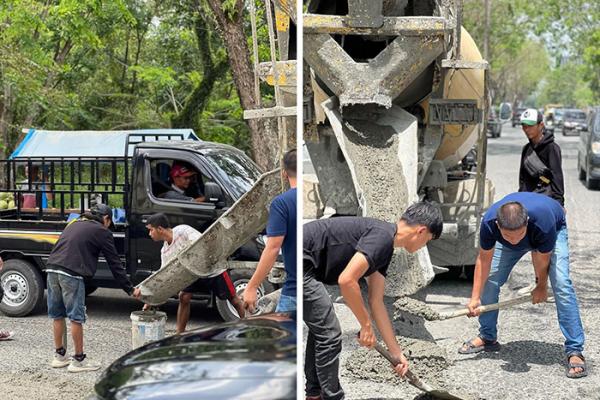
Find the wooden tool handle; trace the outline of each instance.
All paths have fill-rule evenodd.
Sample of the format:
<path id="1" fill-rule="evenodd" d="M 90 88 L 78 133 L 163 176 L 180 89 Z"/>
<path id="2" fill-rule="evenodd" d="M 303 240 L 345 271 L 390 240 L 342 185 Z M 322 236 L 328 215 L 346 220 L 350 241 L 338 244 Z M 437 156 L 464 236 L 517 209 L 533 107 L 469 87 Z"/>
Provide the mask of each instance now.
<path id="1" fill-rule="evenodd" d="M 426 392 L 433 390 L 429 385 L 422 381 L 419 377 L 415 375 L 408 369 L 405 376 L 409 383 L 419 389 Z M 397 366 L 400 362 L 392 356 L 389 351 L 384 348 L 378 343 L 375 344 L 375 349 L 394 366 Z"/>
<path id="2" fill-rule="evenodd" d="M 531 292 L 529 294 L 517 297 L 509 300 L 505 300 L 497 303 L 479 306 L 478 308 L 481 314 L 483 313 L 504 308 L 506 308 L 524 303 L 531 301 L 532 297 Z M 469 315 L 469 309 L 462 309 L 460 310 L 445 314 L 440 314 L 440 320 L 443 320 L 463 316 Z"/>

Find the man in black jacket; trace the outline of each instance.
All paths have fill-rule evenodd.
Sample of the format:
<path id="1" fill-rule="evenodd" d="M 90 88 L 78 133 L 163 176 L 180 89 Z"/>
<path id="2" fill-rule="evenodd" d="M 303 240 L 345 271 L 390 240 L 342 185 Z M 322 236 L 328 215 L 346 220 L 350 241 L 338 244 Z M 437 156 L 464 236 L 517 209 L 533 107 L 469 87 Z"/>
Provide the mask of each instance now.
<path id="1" fill-rule="evenodd" d="M 56 350 L 51 365 L 54 369 L 68 366 L 68 372 L 81 372 L 97 370 L 100 366 L 91 364 L 83 352 L 83 324 L 86 320 L 85 303 L 85 279 L 91 279 L 96 271 L 99 254 L 102 253 L 117 282 L 127 294 L 136 298 L 140 298 L 140 289 L 133 287 L 119 258 L 112 233 L 108 228 L 112 225 L 112 208 L 100 203 L 80 218 L 67 226 L 52 250 L 46 265 L 48 315 L 53 321 L 54 344 Z M 74 344 L 75 354 L 72 358 L 67 357 L 63 336 L 65 327 L 64 318 L 71 320 L 71 332 Z"/>
<path id="2" fill-rule="evenodd" d="M 564 207 L 564 185 L 563 174 L 561 164 L 561 150 L 559 145 L 554 142 L 554 134 L 545 129 L 543 121 L 543 115 L 534 109 L 527 109 L 522 114 L 520 120 L 523 130 L 530 142 L 524 146 L 522 152 L 519 176 L 519 192 L 534 192 L 544 194 L 556 200 Z"/>

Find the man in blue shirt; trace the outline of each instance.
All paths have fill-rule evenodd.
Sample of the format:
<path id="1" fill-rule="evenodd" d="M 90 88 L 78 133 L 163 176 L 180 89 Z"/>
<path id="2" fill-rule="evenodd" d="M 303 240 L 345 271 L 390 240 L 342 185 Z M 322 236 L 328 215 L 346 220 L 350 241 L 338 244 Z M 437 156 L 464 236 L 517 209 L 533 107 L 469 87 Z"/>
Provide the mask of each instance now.
<path id="1" fill-rule="evenodd" d="M 536 286 L 532 293 L 532 304 L 541 303 L 547 300 L 547 282 L 549 277 L 554 294 L 557 309 L 559 326 L 565 338 L 565 351 L 568 367 L 565 375 L 571 378 L 579 378 L 587 375 L 585 360 L 582 354 L 584 343 L 584 333 L 580 317 L 576 295 L 569 274 L 569 259 L 568 236 L 565 214 L 563 208 L 556 200 L 541 194 L 526 192 L 521 192 L 508 195 L 490 207 L 482 219 L 480 230 L 480 251 L 476 263 L 471 299 L 468 305 L 470 316 L 479 316 L 478 306 L 498 302 L 500 289 L 507 279 L 514 266 L 530 250 L 536 277 Z M 498 310 L 479 315 L 480 329 L 478 337 L 465 342 L 458 353 L 467 354 L 483 351 L 497 351 L 501 347 L 497 341 L 497 330 Z"/>
<path id="2" fill-rule="evenodd" d="M 257 298 L 257 289 L 268 275 L 274 264 L 280 251 L 282 249 L 286 274 L 286 278 L 276 312 L 288 312 L 296 310 L 296 217 L 297 192 L 296 187 L 296 149 L 287 152 L 284 156 L 282 162 L 283 166 L 282 173 L 289 183 L 291 189 L 276 197 L 271 203 L 267 228 L 267 242 L 256 269 L 243 294 L 244 307 L 251 312 L 255 309 Z"/>

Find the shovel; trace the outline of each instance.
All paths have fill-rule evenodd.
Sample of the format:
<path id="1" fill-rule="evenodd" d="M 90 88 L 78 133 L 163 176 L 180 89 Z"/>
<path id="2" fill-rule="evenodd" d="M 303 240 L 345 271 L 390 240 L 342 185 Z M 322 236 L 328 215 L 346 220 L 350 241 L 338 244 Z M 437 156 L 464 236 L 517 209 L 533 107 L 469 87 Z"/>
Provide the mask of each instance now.
<path id="1" fill-rule="evenodd" d="M 466 398 L 453 394 L 445 390 L 434 388 L 425 382 L 408 370 L 405 376 L 408 382 L 413 386 L 420 390 L 429 394 L 435 398 L 439 399 L 460 400 L 466 400 Z M 391 354 L 378 343 L 375 345 L 375 349 L 393 365 L 396 366 L 399 362 L 393 358 Z"/>
<path id="2" fill-rule="evenodd" d="M 531 302 L 533 286 L 528 286 L 518 291 L 519 296 L 492 304 L 482 305 L 477 308 L 481 314 L 491 311 L 512 307 L 524 303 Z M 422 317 L 429 321 L 440 321 L 463 316 L 467 316 L 469 312 L 468 308 L 464 308 L 456 311 L 444 313 L 440 313 L 433 311 L 423 313 Z M 553 297 L 549 295 L 547 301 L 551 301 Z"/>

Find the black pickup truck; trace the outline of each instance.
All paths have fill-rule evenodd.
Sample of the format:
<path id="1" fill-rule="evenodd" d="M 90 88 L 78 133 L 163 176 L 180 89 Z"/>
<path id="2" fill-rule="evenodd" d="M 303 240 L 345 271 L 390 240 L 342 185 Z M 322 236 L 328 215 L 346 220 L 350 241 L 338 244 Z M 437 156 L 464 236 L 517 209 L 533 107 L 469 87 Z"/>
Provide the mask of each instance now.
<path id="1" fill-rule="evenodd" d="M 10 199 L 9 203 L 15 208 L 0 209 L 0 255 L 4 261 L 4 268 L 0 274 L 0 280 L 5 292 L 0 311 L 9 316 L 26 316 L 43 304 L 45 284 L 44 266 L 49 254 L 69 220 L 86 211 L 95 201 L 113 206 L 115 224 L 114 235 L 117 249 L 133 283 L 137 284 L 160 268 L 160 249 L 163 244 L 151 241 L 145 226 L 146 218 L 157 211 L 167 214 L 172 225 L 187 224 L 202 232 L 249 190 L 261 173 L 256 164 L 242 152 L 230 146 L 198 140 L 184 140 L 184 135 L 166 132 L 138 133 L 130 131 L 123 136 L 125 146 L 121 156 L 58 156 L 42 151 L 43 157 L 24 155 L 20 148 L 7 160 L 1 160 L 4 180 L 0 185 L 0 196 Z M 264 236 L 258 235 L 236 251 L 230 258 L 230 273 L 238 294 L 242 291 L 251 277 L 264 245 Z M 167 199 L 162 196 L 171 188 L 169 172 L 173 162 L 185 163 L 196 172 L 195 190 L 203 194 L 206 201 L 201 203 Z M 99 287 L 118 288 L 104 259 L 100 258 L 96 275 L 86 285 L 87 295 Z M 215 305 L 223 318 L 228 321 L 236 317 L 235 311 L 229 302 L 220 300 L 211 293 L 197 294 L 196 299 L 206 301 L 210 307 Z M 275 290 L 282 279 L 275 273 L 259 290 L 261 296 Z M 82 146 L 81 139 L 86 137 L 84 132 L 73 132 L 72 146 Z M 99 146 L 90 133 L 89 146 Z M 38 144 L 38 148 L 52 148 L 52 138 L 47 146 Z M 69 132 L 63 132 L 56 137 L 69 138 Z M 50 139 L 53 132 L 43 131 Z"/>

